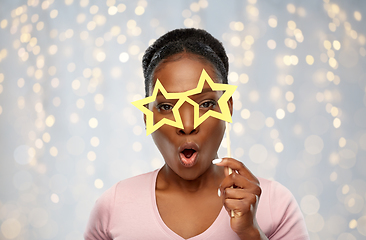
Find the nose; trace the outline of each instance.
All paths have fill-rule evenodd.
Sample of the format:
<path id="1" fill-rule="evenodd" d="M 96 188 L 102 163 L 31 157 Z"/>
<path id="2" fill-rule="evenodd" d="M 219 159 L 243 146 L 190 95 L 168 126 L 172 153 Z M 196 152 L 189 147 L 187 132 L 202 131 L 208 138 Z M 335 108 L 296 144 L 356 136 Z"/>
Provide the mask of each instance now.
<path id="1" fill-rule="evenodd" d="M 177 133 L 180 135 L 186 135 L 195 134 L 198 132 L 199 128 L 199 126 L 196 128 L 194 128 L 194 107 L 190 104 L 186 102 L 180 107 L 179 111 L 183 125 L 183 129 L 178 129 L 177 127 Z"/>

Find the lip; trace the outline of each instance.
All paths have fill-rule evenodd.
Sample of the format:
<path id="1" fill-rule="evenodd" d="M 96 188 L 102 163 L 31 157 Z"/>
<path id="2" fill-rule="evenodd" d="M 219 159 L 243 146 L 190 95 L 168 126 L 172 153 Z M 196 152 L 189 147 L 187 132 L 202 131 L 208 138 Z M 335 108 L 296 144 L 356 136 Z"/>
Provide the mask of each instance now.
<path id="1" fill-rule="evenodd" d="M 178 154 L 180 162 L 184 167 L 193 167 L 197 162 L 198 156 L 197 158 L 199 147 L 196 143 L 192 142 L 187 142 L 183 144 L 178 148 Z M 191 157 L 192 159 L 193 157 L 193 162 L 189 163 L 190 164 L 185 163 L 181 158 L 185 156 L 182 154 L 182 151 L 185 149 L 192 149 L 196 151 Z"/>

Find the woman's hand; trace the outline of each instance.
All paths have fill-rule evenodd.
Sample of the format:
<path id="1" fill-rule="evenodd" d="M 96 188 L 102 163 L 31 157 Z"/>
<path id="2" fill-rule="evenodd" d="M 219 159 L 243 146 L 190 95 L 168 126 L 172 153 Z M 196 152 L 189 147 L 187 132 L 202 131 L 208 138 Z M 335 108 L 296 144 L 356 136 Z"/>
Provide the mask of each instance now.
<path id="1" fill-rule="evenodd" d="M 219 190 L 222 196 L 223 204 L 231 217 L 231 211 L 233 211 L 234 215 L 231 219 L 231 227 L 238 235 L 242 239 L 267 239 L 266 237 L 258 225 L 256 219 L 256 212 L 259 200 L 261 194 L 261 190 L 258 179 L 247 169 L 243 163 L 231 158 L 223 158 L 221 162 L 215 164 L 217 165 L 225 167 L 225 178 L 221 183 Z M 229 175 L 228 167 L 232 169 L 232 174 Z"/>

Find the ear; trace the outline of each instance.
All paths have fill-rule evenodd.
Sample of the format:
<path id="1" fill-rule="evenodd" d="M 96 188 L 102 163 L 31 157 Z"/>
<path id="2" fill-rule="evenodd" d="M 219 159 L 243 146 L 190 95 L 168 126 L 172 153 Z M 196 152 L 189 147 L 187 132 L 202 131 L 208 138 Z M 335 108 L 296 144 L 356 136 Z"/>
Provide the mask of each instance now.
<path id="1" fill-rule="evenodd" d="M 233 100 L 231 96 L 230 99 L 228 100 L 228 104 L 230 111 L 232 117 L 233 111 Z"/>

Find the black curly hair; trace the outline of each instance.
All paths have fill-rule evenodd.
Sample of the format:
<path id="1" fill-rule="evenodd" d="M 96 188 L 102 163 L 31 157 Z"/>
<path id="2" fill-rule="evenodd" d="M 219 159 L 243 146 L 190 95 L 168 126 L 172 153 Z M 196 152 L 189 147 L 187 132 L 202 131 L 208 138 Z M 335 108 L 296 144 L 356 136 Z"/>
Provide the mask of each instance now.
<path id="1" fill-rule="evenodd" d="M 227 77 L 229 68 L 228 59 L 224 48 L 221 42 L 219 41 L 206 31 L 201 29 L 188 28 L 184 29 L 175 29 L 165 34 L 155 41 L 145 52 L 142 63 L 145 81 L 145 94 L 147 98 L 149 95 L 150 87 L 152 87 L 153 74 L 156 68 L 162 60 L 164 60 L 173 55 L 184 52 L 197 55 L 210 62 L 214 66 L 216 71 L 223 83 L 228 83 Z"/>

